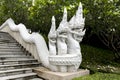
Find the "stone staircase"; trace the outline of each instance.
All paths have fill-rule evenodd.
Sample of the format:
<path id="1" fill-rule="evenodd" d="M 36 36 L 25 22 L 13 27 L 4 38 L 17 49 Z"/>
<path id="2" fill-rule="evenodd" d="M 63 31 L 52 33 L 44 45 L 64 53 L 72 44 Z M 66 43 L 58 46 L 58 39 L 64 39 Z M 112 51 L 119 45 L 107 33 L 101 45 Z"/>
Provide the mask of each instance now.
<path id="1" fill-rule="evenodd" d="M 0 80 L 41 80 L 43 79 L 37 78 L 37 74 L 33 72 L 32 68 L 35 67 L 36 67 L 40 66 L 40 62 L 39 64 L 38 61 L 35 59 L 34 58 L 30 53 L 27 53 L 29 52 L 25 50 L 20 44 L 16 42 L 17 41 L 13 39 L 9 34 L 4 32 L 0 32 Z"/>

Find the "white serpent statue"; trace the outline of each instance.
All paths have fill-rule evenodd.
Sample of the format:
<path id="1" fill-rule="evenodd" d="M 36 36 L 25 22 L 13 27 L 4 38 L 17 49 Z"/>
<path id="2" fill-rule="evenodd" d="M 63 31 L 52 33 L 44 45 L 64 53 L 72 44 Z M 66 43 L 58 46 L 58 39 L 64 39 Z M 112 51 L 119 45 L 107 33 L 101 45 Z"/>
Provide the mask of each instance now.
<path id="1" fill-rule="evenodd" d="M 57 30 L 56 28 L 54 15 L 52 18 L 52 23 L 50 31 L 48 35 L 49 43 L 49 49 L 48 49 L 45 41 L 43 37 L 38 33 L 34 33 L 30 34 L 26 28 L 24 24 L 18 24 L 17 26 L 11 18 L 9 19 L 4 23 L 0 26 L 0 31 L 8 32 L 14 32 L 12 33 L 19 32 L 20 34 L 20 35 L 24 41 L 28 43 L 35 44 L 37 51 L 38 54 L 37 54 L 42 64 L 47 68 L 48 68 L 53 71 L 62 72 L 72 72 L 77 71 L 81 63 L 82 59 L 80 44 L 78 44 L 82 41 L 84 34 L 85 36 L 84 23 L 85 19 L 83 17 L 82 4 L 80 3 L 75 15 L 74 15 L 68 23 L 67 18 L 67 12 L 66 8 L 64 9 L 63 18 Z M 9 27 L 10 30 L 8 30 L 8 28 L 5 27 Z M 17 39 L 17 38 L 18 37 L 14 38 Z"/>

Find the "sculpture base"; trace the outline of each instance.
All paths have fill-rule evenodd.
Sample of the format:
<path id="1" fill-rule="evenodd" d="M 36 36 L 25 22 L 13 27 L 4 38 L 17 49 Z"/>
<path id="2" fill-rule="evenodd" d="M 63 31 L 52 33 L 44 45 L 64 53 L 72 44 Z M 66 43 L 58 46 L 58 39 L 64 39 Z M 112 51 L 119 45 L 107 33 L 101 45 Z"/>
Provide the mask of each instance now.
<path id="1" fill-rule="evenodd" d="M 38 75 L 40 77 L 44 79 L 51 80 L 71 80 L 76 77 L 84 76 L 85 75 L 89 75 L 90 71 L 89 73 L 89 70 L 86 70 L 80 69 L 76 72 L 64 72 L 66 73 L 58 72 L 53 72 L 43 67 L 37 67 L 39 68 L 35 68 L 34 70 Z"/>

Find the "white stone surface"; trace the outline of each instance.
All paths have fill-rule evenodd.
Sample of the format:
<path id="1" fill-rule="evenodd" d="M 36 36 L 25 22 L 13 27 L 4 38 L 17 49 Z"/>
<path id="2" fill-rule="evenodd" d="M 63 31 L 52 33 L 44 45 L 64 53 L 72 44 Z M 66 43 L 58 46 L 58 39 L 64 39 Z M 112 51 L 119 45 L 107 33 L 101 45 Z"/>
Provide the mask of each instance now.
<path id="1" fill-rule="evenodd" d="M 75 72 L 63 72 L 65 73 L 61 72 L 54 72 L 47 69 L 43 67 L 40 67 L 33 70 L 38 74 L 38 76 L 46 80 L 72 80 L 74 78 L 83 76 L 88 75 L 89 75 L 90 71 L 89 73 L 89 70 L 79 69 Z"/>

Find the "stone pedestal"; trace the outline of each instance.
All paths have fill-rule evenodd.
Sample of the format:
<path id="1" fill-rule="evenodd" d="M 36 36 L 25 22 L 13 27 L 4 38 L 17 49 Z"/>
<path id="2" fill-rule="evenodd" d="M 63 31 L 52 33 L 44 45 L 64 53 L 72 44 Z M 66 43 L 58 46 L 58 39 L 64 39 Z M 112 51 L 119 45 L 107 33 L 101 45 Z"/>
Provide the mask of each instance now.
<path id="1" fill-rule="evenodd" d="M 89 73 L 89 70 L 80 69 L 76 72 L 64 72 L 66 73 L 58 72 L 53 72 L 43 67 L 37 67 L 39 68 L 35 68 L 34 70 L 38 75 L 38 76 L 47 80 L 72 80 L 73 78 L 82 76 L 89 75 L 90 71 Z"/>

